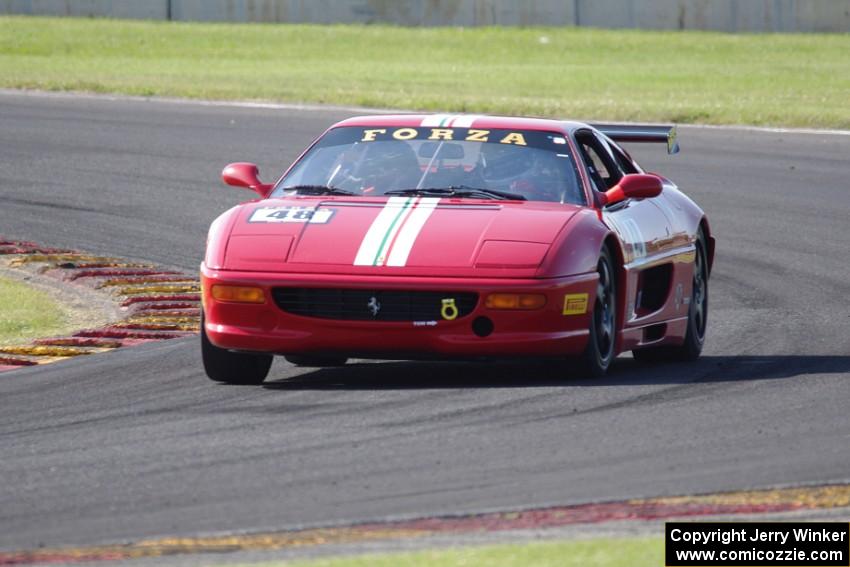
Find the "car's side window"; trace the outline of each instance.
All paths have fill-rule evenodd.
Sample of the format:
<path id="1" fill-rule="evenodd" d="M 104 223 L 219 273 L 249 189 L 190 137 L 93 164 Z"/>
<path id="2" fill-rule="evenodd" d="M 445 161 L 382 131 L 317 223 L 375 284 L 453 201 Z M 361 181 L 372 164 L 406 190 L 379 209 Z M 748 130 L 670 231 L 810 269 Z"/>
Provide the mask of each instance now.
<path id="1" fill-rule="evenodd" d="M 589 176 L 595 190 L 601 192 L 606 190 L 607 182 L 610 176 L 602 161 L 594 149 L 587 144 L 581 143 L 579 146 L 584 158 Z"/>
<path id="2" fill-rule="evenodd" d="M 589 177 L 596 190 L 603 192 L 615 185 L 624 174 L 620 167 L 614 160 L 609 152 L 590 131 L 576 133 L 576 138 L 586 166 Z"/>
<path id="3" fill-rule="evenodd" d="M 607 145 L 617 163 L 625 174 L 635 174 L 640 172 L 631 158 L 615 144 L 608 142 Z"/>

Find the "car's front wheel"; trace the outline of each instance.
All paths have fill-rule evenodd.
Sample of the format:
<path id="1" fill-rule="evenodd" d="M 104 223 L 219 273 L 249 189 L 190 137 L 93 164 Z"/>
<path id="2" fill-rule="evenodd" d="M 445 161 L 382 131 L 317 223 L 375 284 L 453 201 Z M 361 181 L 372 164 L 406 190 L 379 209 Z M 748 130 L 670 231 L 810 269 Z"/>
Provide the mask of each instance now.
<path id="1" fill-rule="evenodd" d="M 240 353 L 236 353 L 217 347 L 210 342 L 205 330 L 204 319 L 202 315 L 201 322 L 201 347 L 203 363 L 206 374 L 213 381 L 231 384 L 246 385 L 257 385 L 262 383 L 268 375 L 273 359 L 273 355 Z"/>
<path id="2" fill-rule="evenodd" d="M 610 251 L 603 247 L 597 266 L 598 277 L 597 288 L 590 324 L 588 343 L 580 360 L 583 374 L 593 377 L 601 377 L 606 373 L 615 356 L 617 309 L 617 292 L 616 273 Z"/>

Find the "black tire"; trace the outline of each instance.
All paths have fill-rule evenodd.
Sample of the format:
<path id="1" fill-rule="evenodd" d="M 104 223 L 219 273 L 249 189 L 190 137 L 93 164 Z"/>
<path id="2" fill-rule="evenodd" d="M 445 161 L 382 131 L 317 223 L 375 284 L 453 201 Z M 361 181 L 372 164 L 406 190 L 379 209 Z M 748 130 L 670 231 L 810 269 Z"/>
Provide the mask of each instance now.
<path id="1" fill-rule="evenodd" d="M 268 375 L 273 359 L 273 355 L 259 354 L 235 353 L 215 346 L 209 340 L 205 331 L 203 316 L 201 322 L 201 346 L 203 363 L 206 374 L 213 381 L 224 383 L 242 385 L 260 385 Z"/>
<path id="2" fill-rule="evenodd" d="M 696 255 L 694 264 L 693 287 L 688 314 L 687 332 L 682 345 L 639 349 L 633 350 L 633 355 L 636 360 L 643 362 L 681 361 L 693 361 L 700 357 L 704 344 L 707 326 L 708 308 L 708 271 L 707 248 L 703 230 L 699 230 L 696 245 Z"/>
<path id="3" fill-rule="evenodd" d="M 600 377 L 605 375 L 615 357 L 617 313 L 617 277 L 610 251 L 606 248 L 602 249 L 597 265 L 597 271 L 599 278 L 590 324 L 588 343 L 580 359 L 582 373 L 591 377 Z"/>
<path id="4" fill-rule="evenodd" d="M 344 366 L 347 362 L 348 358 L 337 356 L 305 355 L 287 355 L 284 358 L 293 365 L 301 367 L 335 367 Z"/>

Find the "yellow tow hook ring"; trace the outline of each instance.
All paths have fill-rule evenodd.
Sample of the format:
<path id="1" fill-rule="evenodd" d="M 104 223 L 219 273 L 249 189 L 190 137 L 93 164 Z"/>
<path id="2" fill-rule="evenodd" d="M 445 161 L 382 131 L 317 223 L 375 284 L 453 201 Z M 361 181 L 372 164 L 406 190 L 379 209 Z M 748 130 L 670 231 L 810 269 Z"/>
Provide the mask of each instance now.
<path id="1" fill-rule="evenodd" d="M 459 316 L 459 311 L 455 303 L 455 298 L 448 298 L 446 299 L 442 299 L 442 304 L 441 313 L 442 319 L 450 321 L 455 319 Z"/>

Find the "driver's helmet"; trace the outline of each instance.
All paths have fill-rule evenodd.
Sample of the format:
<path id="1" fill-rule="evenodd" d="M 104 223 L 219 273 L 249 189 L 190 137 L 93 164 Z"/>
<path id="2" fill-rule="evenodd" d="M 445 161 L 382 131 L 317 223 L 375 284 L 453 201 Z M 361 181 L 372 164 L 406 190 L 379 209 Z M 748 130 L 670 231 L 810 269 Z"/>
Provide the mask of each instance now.
<path id="1" fill-rule="evenodd" d="M 506 188 L 511 182 L 527 175 L 534 166 L 534 152 L 522 147 L 514 145 L 491 143 L 484 143 L 479 156 L 482 177 L 486 182 Z"/>
<path id="2" fill-rule="evenodd" d="M 382 141 L 368 144 L 361 162 L 357 170 L 357 176 L 363 179 L 365 188 L 376 187 L 378 194 L 391 189 L 401 189 L 415 186 L 421 174 L 418 160 L 414 151 L 407 143 L 399 141 Z"/>

